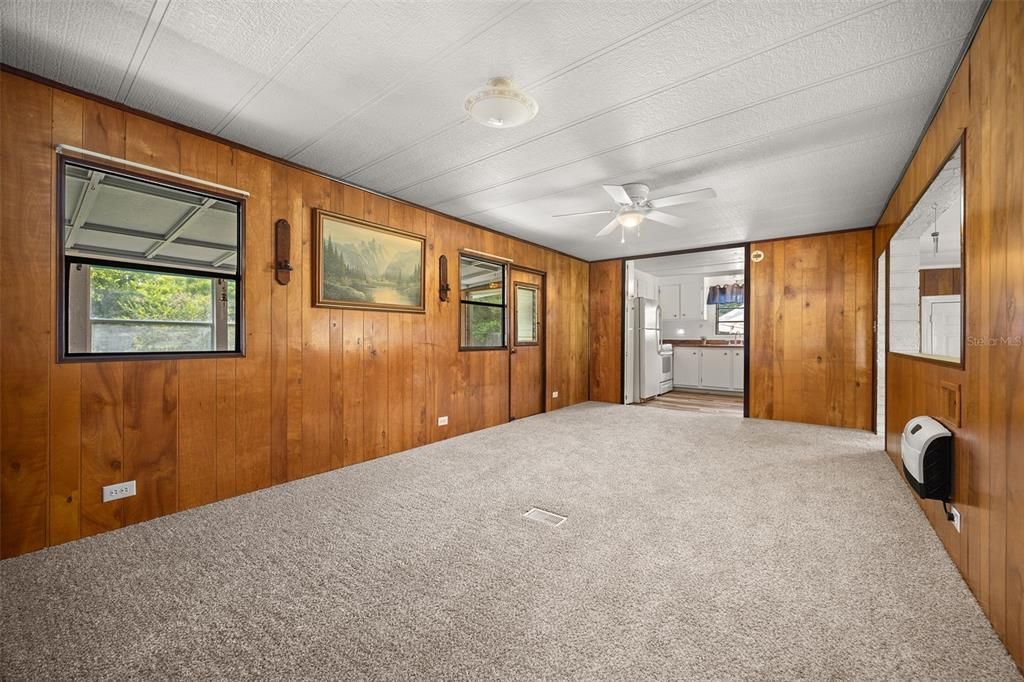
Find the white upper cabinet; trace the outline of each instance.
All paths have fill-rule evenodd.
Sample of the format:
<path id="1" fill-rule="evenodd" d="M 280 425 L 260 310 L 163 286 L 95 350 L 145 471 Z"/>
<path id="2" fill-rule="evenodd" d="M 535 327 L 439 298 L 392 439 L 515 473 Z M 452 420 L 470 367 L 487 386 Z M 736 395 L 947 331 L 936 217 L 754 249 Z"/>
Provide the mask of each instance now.
<path id="1" fill-rule="evenodd" d="M 681 286 L 678 284 L 664 284 L 658 287 L 658 300 L 661 307 L 661 316 L 663 320 L 672 319 L 679 319 L 681 315 Z"/>
<path id="2" fill-rule="evenodd" d="M 706 319 L 705 311 L 706 309 L 706 297 L 704 292 L 703 277 L 699 276 L 684 277 L 681 283 L 681 318 L 690 320 L 699 319 Z"/>

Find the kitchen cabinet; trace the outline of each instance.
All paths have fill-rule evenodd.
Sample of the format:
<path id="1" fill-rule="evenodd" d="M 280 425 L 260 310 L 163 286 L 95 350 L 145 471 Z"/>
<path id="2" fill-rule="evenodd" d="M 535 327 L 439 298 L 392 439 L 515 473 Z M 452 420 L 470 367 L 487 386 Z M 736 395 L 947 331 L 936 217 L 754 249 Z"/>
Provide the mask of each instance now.
<path id="1" fill-rule="evenodd" d="M 733 349 L 719 349 L 701 348 L 701 380 L 700 385 L 703 387 L 719 389 L 731 389 L 733 381 L 732 359 Z"/>
<path id="2" fill-rule="evenodd" d="M 700 386 L 700 352 L 698 348 L 684 347 L 676 347 L 673 351 L 673 385 L 693 387 Z"/>
<path id="3" fill-rule="evenodd" d="M 744 351 L 742 347 L 731 346 L 727 347 L 677 346 L 673 351 L 673 385 L 679 387 L 706 388 L 718 391 L 742 391 L 744 387 Z"/>
<path id="4" fill-rule="evenodd" d="M 684 278 L 680 285 L 680 319 L 691 320 L 706 320 L 706 295 L 704 291 L 703 278 L 698 276 Z"/>
<path id="5" fill-rule="evenodd" d="M 666 284 L 658 287 L 658 298 L 661 309 L 661 320 L 679 319 L 681 310 L 680 306 L 681 302 L 680 300 L 681 286 L 678 284 Z"/>
<path id="6" fill-rule="evenodd" d="M 735 390 L 744 390 L 744 352 L 741 350 L 734 350 L 729 351 L 733 353 L 732 364 L 732 388 Z"/>

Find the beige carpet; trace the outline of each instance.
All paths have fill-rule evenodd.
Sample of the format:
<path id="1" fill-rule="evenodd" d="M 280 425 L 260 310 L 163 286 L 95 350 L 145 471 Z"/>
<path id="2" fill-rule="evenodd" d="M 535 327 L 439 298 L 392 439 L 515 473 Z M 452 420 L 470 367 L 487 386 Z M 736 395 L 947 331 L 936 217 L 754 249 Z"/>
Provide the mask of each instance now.
<path id="1" fill-rule="evenodd" d="M 873 435 L 845 430 L 592 403 L 533 418 L 0 563 L 3 606 L 0 664 L 4 680 L 112 679 L 779 679 L 1019 679 L 1018 673 Z M 569 520 L 554 528 L 521 517 L 533 505 L 562 514 Z"/>

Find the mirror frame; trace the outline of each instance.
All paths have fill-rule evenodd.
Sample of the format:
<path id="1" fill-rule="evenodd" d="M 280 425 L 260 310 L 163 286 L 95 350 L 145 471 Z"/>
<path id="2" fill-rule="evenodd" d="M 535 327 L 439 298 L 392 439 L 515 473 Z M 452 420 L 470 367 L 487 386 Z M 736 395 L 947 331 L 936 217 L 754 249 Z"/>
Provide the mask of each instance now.
<path id="1" fill-rule="evenodd" d="M 246 357 L 245 259 L 247 199 L 183 182 L 176 182 L 151 174 L 57 152 L 56 156 L 55 201 L 53 216 L 55 230 L 56 330 L 55 339 L 57 363 L 129 362 L 133 361 L 197 359 L 209 358 L 224 359 Z M 236 349 L 220 351 L 181 351 L 122 353 L 70 353 L 68 347 L 67 298 L 69 261 L 65 251 L 64 227 L 66 167 L 68 163 L 135 180 L 215 198 L 238 206 L 236 297 Z M 173 272 L 175 268 L 155 267 L 133 264 L 132 269 L 162 272 Z"/>
<path id="2" fill-rule="evenodd" d="M 883 246 L 881 251 L 891 254 L 891 242 L 908 217 L 913 213 L 946 165 L 959 149 L 962 197 L 960 240 L 961 268 L 961 318 L 960 322 L 961 342 L 960 360 L 946 360 L 939 357 L 892 350 L 890 343 L 891 330 L 890 311 L 892 298 L 889 291 L 892 279 L 892 257 L 887 258 L 886 271 L 886 296 L 885 345 L 886 353 L 955 369 L 965 370 L 967 332 L 967 265 L 966 242 L 968 208 L 967 203 L 967 158 L 966 129 L 961 128 L 955 142 L 935 169 L 910 207 L 902 217 L 896 229 Z"/>

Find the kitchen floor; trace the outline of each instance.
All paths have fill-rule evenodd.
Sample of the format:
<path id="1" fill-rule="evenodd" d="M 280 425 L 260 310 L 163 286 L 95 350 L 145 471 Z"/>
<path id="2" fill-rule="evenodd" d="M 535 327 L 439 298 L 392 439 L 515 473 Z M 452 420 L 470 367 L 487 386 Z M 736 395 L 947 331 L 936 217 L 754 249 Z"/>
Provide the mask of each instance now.
<path id="1" fill-rule="evenodd" d="M 731 395 L 713 394 L 676 389 L 643 403 L 643 406 L 683 411 L 742 417 L 744 409 L 744 399 L 742 394 Z"/>

